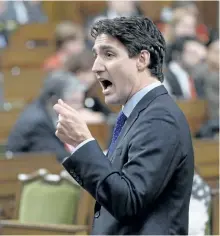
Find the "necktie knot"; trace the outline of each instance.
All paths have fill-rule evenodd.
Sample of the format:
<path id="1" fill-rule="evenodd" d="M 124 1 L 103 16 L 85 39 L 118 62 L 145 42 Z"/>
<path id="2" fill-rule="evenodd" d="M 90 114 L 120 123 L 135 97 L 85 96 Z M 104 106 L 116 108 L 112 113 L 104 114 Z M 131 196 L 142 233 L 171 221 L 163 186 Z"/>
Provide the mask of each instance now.
<path id="1" fill-rule="evenodd" d="M 127 119 L 127 118 L 123 112 L 121 111 L 119 114 L 118 119 L 117 117 L 116 123 L 114 128 L 112 140 L 109 148 L 109 153 L 113 152 L 114 148 L 114 145 L 124 125 Z"/>

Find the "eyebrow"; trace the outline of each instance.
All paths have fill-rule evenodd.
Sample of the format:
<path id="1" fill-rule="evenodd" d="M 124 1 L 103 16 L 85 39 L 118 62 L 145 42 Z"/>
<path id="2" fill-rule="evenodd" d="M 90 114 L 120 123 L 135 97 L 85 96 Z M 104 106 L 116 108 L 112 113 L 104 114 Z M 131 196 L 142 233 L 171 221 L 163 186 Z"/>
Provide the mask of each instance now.
<path id="1" fill-rule="evenodd" d="M 103 45 L 98 48 L 101 50 L 112 50 L 115 48 L 109 45 Z M 97 53 L 97 51 L 93 46 L 92 51 L 93 53 Z"/>

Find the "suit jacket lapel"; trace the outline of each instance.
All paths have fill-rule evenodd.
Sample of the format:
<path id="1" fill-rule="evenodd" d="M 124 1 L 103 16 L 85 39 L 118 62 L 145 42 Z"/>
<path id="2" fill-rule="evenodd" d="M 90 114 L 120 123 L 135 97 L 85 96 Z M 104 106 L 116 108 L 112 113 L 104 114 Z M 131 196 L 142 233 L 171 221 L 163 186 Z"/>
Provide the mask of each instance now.
<path id="1" fill-rule="evenodd" d="M 117 149 L 118 144 L 122 142 L 124 138 L 138 117 L 140 112 L 144 109 L 157 97 L 163 94 L 167 94 L 168 93 L 164 86 L 162 85 L 155 88 L 149 92 L 141 99 L 132 112 L 128 118 L 115 144 L 115 148 L 113 152 L 109 155 L 108 153 L 108 159 L 112 162 L 114 158 L 114 154 L 116 149 Z"/>

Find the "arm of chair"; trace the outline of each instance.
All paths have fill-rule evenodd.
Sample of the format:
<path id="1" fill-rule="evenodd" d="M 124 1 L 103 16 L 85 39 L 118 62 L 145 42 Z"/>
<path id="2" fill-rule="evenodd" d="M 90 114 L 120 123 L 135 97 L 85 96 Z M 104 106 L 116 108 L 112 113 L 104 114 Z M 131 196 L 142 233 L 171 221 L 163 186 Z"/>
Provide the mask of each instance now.
<path id="1" fill-rule="evenodd" d="M 1 220 L 0 223 L 0 228 L 1 226 L 0 232 L 4 235 L 47 235 L 78 235 L 82 234 L 84 235 L 88 234 L 88 228 L 87 226 L 73 225 L 67 225 L 47 224 L 42 224 L 22 223 L 18 222 L 20 221 L 14 220 Z"/>

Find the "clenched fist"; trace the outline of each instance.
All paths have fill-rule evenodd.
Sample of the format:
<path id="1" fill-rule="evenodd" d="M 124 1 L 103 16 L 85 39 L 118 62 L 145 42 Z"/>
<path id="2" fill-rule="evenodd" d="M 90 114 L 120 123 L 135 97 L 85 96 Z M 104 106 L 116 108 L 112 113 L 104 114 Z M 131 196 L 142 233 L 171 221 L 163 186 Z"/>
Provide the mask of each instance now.
<path id="1" fill-rule="evenodd" d="M 77 146 L 84 141 L 88 139 L 92 138 L 92 136 L 85 122 L 77 111 L 65 103 L 60 99 L 59 99 L 57 104 L 54 105 L 54 109 L 59 115 L 59 119 L 57 125 L 56 136 L 63 142 L 71 145 L 75 147 Z"/>

